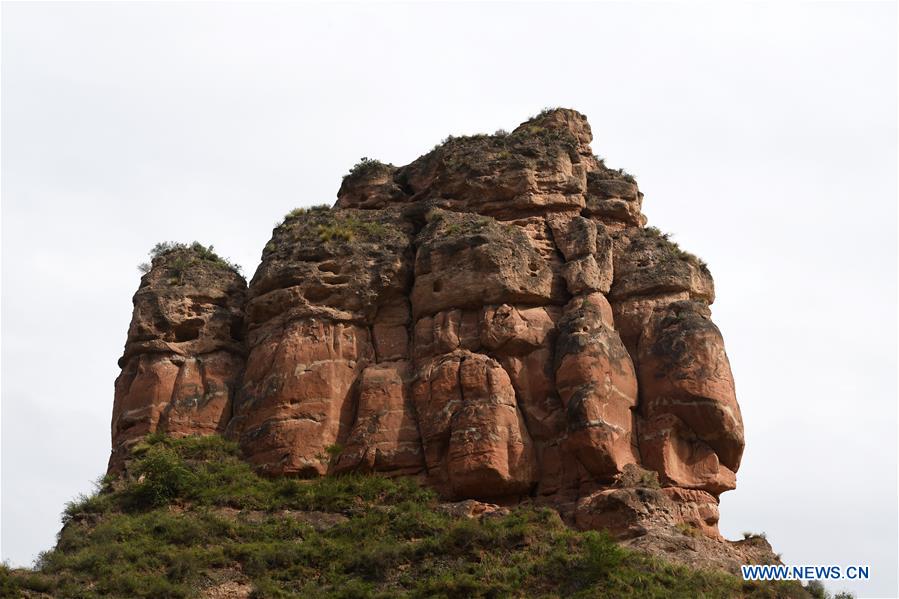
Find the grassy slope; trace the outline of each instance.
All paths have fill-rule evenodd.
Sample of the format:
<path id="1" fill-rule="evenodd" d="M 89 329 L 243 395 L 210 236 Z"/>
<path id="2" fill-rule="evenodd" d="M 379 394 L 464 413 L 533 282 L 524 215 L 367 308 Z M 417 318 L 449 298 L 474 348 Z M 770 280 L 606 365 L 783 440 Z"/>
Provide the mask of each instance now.
<path id="1" fill-rule="evenodd" d="M 101 491 L 67 506 L 57 547 L 41 556 L 34 572 L 0 568 L 0 596 L 105 597 L 196 597 L 205 588 L 230 577 L 253 581 L 253 597 L 622 597 L 802 597 L 797 586 L 745 583 L 732 576 L 677 567 L 618 547 L 608 536 L 594 532 L 575 532 L 563 525 L 553 510 L 520 508 L 505 516 L 475 520 L 455 518 L 435 509 L 436 496 L 409 480 L 392 480 L 375 476 L 349 476 L 308 481 L 262 479 L 237 457 L 236 447 L 216 437 L 171 440 L 155 436 L 135 449 L 137 480 L 105 480 Z M 348 518 L 319 531 L 297 514 L 308 511 L 335 512 Z"/>

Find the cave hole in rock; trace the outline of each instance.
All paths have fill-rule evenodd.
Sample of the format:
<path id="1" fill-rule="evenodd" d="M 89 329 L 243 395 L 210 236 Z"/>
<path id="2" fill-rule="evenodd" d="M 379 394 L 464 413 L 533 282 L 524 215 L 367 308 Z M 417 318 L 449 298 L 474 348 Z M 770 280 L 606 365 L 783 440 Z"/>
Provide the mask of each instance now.
<path id="1" fill-rule="evenodd" d="M 173 329 L 173 334 L 176 342 L 184 342 L 198 339 L 199 335 L 204 323 L 203 319 L 189 319 L 177 325 Z"/>
<path id="2" fill-rule="evenodd" d="M 237 318 L 232 320 L 229 330 L 229 333 L 231 338 L 236 341 L 241 342 L 245 339 L 244 330 L 244 323 L 243 319 Z"/>

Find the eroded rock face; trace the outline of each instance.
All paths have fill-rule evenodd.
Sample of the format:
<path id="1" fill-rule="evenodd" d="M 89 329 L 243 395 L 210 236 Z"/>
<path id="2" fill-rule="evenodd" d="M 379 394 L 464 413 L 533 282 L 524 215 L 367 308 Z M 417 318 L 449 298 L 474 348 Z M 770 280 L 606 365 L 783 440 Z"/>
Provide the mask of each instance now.
<path id="1" fill-rule="evenodd" d="M 552 272 L 524 232 L 516 226 L 502 224 L 491 218 L 477 215 L 453 213 L 435 209 L 428 213 L 428 223 L 416 239 L 415 275 L 411 295 L 414 316 L 430 315 L 451 308 L 478 308 L 485 304 L 510 303 L 528 305 L 549 303 L 552 298 Z"/>
<path id="2" fill-rule="evenodd" d="M 247 363 L 227 434 L 237 440 L 248 460 L 267 474 L 310 476 L 327 474 L 334 460 L 335 448 L 347 442 L 357 417 L 362 372 L 379 358 L 403 359 L 407 351 L 406 326 L 410 319 L 406 298 L 412 272 L 412 227 L 396 211 L 316 210 L 290 216 L 276 229 L 250 286 L 247 303 Z M 364 454 L 368 448 L 355 448 Z"/>
<path id="3" fill-rule="evenodd" d="M 340 449 L 334 471 L 381 472 L 395 474 L 418 474 L 424 469 L 424 458 L 411 393 L 411 366 L 407 361 L 375 363 L 364 370 L 359 381 L 359 394 L 356 416 L 345 446 Z"/>
<path id="4" fill-rule="evenodd" d="M 509 133 L 452 138 L 408 165 L 399 167 L 364 160 L 342 182 L 335 207 L 292 212 L 275 230 L 247 291 L 237 278 L 200 279 L 192 286 L 165 283 L 165 264 L 155 265 L 139 292 L 115 401 L 114 448 L 153 429 L 182 434 L 223 433 L 238 441 L 247 460 L 270 475 L 314 476 L 355 471 L 420 477 L 450 500 L 510 504 L 527 499 L 555 506 L 568 521 L 585 528 L 608 528 L 622 538 L 635 538 L 649 530 L 684 525 L 717 540 L 717 495 L 734 487 L 743 447 L 742 423 L 721 335 L 709 317 L 715 290 L 707 266 L 646 224 L 641 208 L 643 196 L 630 174 L 609 168 L 591 152 L 592 131 L 583 114 L 561 109 L 544 112 Z M 634 472 L 651 472 L 655 484 L 630 484 Z"/>

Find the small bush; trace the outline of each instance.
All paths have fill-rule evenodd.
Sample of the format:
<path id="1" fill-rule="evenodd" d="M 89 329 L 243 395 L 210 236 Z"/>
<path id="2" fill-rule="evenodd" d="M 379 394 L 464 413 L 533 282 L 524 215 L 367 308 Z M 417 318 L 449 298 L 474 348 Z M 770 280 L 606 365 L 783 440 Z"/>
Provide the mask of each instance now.
<path id="1" fill-rule="evenodd" d="M 131 508 L 145 509 L 166 505 L 176 499 L 185 497 L 198 481 L 196 475 L 186 466 L 181 458 L 173 451 L 163 446 L 150 448 L 136 466 L 137 483 L 130 488 L 126 496 L 126 501 Z"/>
<path id="2" fill-rule="evenodd" d="M 621 562 L 624 554 L 622 550 L 606 532 L 587 531 L 582 539 L 584 554 L 576 566 L 581 568 L 591 582 L 597 581 L 612 574 Z"/>
<path id="3" fill-rule="evenodd" d="M 73 500 L 66 503 L 62 517 L 62 523 L 66 524 L 71 521 L 84 517 L 91 514 L 101 514 L 109 509 L 109 495 L 100 493 L 100 486 L 96 486 L 94 492 L 89 494 L 80 494 Z"/>
<path id="4" fill-rule="evenodd" d="M 637 184 L 636 177 L 622 168 L 613 169 L 619 177 L 630 183 Z"/>
<path id="5" fill-rule="evenodd" d="M 597 154 L 593 156 L 597 162 L 606 179 L 621 179 L 632 184 L 637 184 L 636 177 L 622 168 L 615 169 L 610 167 L 605 164 L 605 159 Z"/>
<path id="6" fill-rule="evenodd" d="M 13 575 L 11 569 L 6 563 L 0 564 L 0 596 L 5 597 L 15 597 L 20 589 L 17 579 Z"/>

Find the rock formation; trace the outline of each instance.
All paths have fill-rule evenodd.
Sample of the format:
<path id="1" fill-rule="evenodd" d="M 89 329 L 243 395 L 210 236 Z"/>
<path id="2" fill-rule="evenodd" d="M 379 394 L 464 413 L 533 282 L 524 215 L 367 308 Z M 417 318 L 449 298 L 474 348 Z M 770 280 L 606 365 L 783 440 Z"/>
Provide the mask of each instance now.
<path id="1" fill-rule="evenodd" d="M 200 246 L 172 247 L 155 258 L 133 299 L 134 309 L 124 353 L 118 362 L 123 371 L 116 380 L 112 424 L 112 451 L 109 470 L 117 471 L 128 454 L 128 448 L 148 433 L 160 431 L 173 436 L 223 433 L 231 418 L 232 398 L 241 378 L 246 350 L 244 336 L 243 309 L 246 293 L 246 281 L 228 265 Z"/>
<path id="2" fill-rule="evenodd" d="M 265 474 L 307 477 L 354 471 L 417 476 L 450 500 L 482 500 L 505 505 L 528 501 L 555 506 L 568 521 L 582 528 L 606 528 L 625 539 L 645 533 L 651 522 L 689 525 L 708 537 L 717 538 L 718 495 L 734 487 L 744 443 L 742 423 L 721 335 L 709 316 L 715 288 L 706 265 L 645 223 L 641 193 L 630 174 L 609 168 L 591 152 L 592 132 L 583 114 L 558 108 L 539 114 L 510 133 L 451 138 L 403 168 L 365 159 L 343 180 L 335 207 L 295 210 L 275 229 L 249 286 L 227 267 L 185 247 L 161 254 L 141 281 L 116 390 L 111 470 L 123 468 L 129 443 L 149 432 L 225 435 L 239 442 L 244 458 Z"/>

